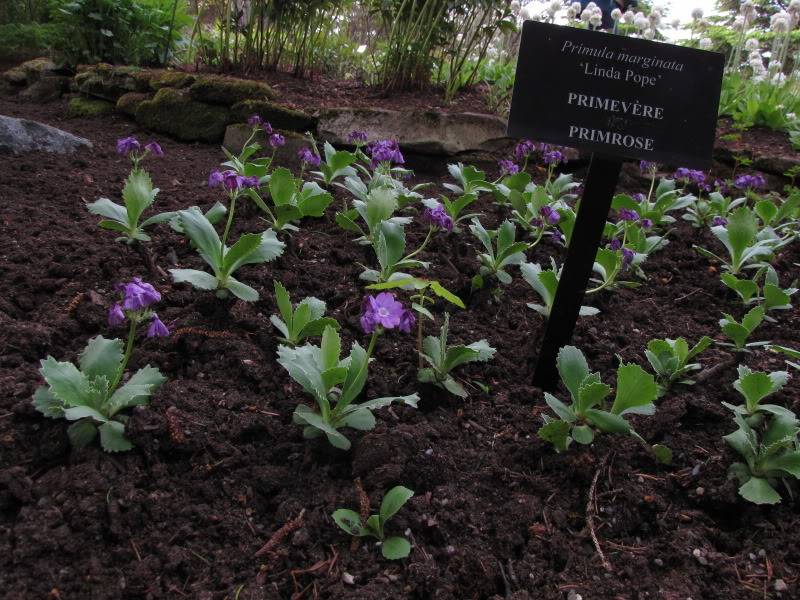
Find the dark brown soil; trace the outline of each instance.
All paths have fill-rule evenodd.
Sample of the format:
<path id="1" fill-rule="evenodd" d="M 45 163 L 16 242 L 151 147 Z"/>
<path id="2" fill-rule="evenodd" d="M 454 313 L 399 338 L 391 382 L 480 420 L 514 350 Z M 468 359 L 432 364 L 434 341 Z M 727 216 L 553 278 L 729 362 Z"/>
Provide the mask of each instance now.
<path id="1" fill-rule="evenodd" d="M 121 117 L 64 121 L 62 104 L 38 107 L 0 101 L 0 113 L 31 117 L 92 139 L 95 149 L 72 156 L 31 155 L 0 160 L 0 591 L 8 599 L 384 599 L 558 599 L 574 592 L 586 599 L 776 599 L 775 580 L 788 584 L 784 598 L 798 597 L 800 562 L 798 503 L 788 498 L 778 507 L 759 508 L 741 501 L 725 473 L 733 457 L 720 437 L 733 429 L 722 400 L 738 401 L 731 386 L 736 368 L 727 350 L 716 346 L 701 357 L 705 366 L 727 364 L 705 383 L 677 389 L 661 401 L 657 415 L 637 423 L 645 438 L 674 448 L 674 466 L 658 466 L 632 440 L 601 436 L 593 447 L 558 455 L 536 437 L 543 394 L 529 383 L 543 320 L 525 305 L 534 295 L 518 276 L 497 305 L 472 297 L 470 309 L 452 314 L 453 338 L 467 343 L 485 337 L 499 350 L 494 361 L 463 373 L 490 386 L 488 396 L 476 389 L 465 402 L 425 389 L 419 409 L 381 410 L 375 431 L 353 435 L 354 449 L 342 453 L 322 441 L 306 442 L 290 417 L 295 405 L 309 401 L 275 361 L 276 336 L 267 318 L 273 313 L 272 279 L 280 279 L 296 300 L 311 294 L 321 297 L 343 325 L 345 343 L 364 340 L 357 323 L 362 289 L 356 276 L 365 254 L 327 217 L 305 222 L 284 256 L 271 265 L 245 268 L 240 277 L 261 291 L 262 301 L 250 306 L 173 285 L 164 272 L 174 263 L 195 266 L 199 263 L 181 237 L 161 227 L 148 247 L 159 270 L 149 274 L 142 256 L 99 229 L 82 204 L 101 196 L 117 198 L 130 165 L 114 153 L 115 139 L 131 134 L 152 138 Z M 136 409 L 127 429 L 137 448 L 112 456 L 94 446 L 78 452 L 68 447 L 65 422 L 45 419 L 30 405 L 41 357 L 74 360 L 90 336 L 107 333 L 106 308 L 115 297 L 114 284 L 138 274 L 152 280 L 164 296 L 158 313 L 177 330 L 167 339 L 141 341 L 131 366 L 157 365 L 169 379 L 148 406 Z M 668 247 L 646 263 L 649 278 L 641 288 L 595 298 L 602 314 L 579 322 L 575 339 L 594 367 L 610 378 L 619 358 L 644 364 L 643 347 L 653 337 L 717 335 L 721 312 L 743 312 L 691 244 L 714 244 L 709 235 L 679 223 Z M 329 516 L 336 508 L 359 506 L 354 479 L 360 478 L 375 511 L 385 490 L 400 483 L 417 494 L 387 527 L 393 534 L 409 530 L 415 546 L 408 560 L 387 562 L 370 542 L 354 547 Z M 160 190 L 158 210 L 210 205 L 220 197 L 204 183 L 222 157 L 216 146 L 182 144 L 157 136 L 167 155 L 146 165 Z M 367 397 L 417 391 L 412 337 L 394 334 L 381 338 L 367 388 Z M 424 258 L 432 262 L 431 275 L 465 297 L 477 263 L 470 234 L 438 238 Z M 757 338 L 800 346 L 800 314 L 794 309 L 758 329 Z M 613 571 L 605 573 L 586 528 L 587 493 L 599 465 L 595 528 Z M 800 255 L 796 244 L 775 263 L 786 284 L 797 274 Z M 780 369 L 782 360 L 760 350 L 744 359 L 752 368 Z M 256 211 L 246 206 L 237 218 L 237 232 L 264 229 Z M 254 555 L 279 529 L 302 514 L 302 520 L 264 556 Z M 798 410 L 800 386 L 796 377 L 774 400 Z M 563 260 L 563 248 L 544 243 L 528 258 L 542 262 L 550 253 Z M 502 210 L 482 199 L 485 224 L 496 224 Z M 419 243 L 423 226 L 409 226 L 411 243 Z"/>

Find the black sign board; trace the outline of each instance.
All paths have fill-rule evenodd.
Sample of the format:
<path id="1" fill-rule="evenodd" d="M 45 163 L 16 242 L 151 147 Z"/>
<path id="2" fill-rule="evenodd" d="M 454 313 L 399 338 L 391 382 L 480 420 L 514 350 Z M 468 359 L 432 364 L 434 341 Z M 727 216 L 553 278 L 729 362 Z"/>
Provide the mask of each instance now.
<path id="1" fill-rule="evenodd" d="M 509 135 L 577 148 L 607 155 L 698 168 L 709 168 L 711 161 L 724 64 L 724 55 L 684 47 L 575 28 L 525 21 L 523 30 L 508 128 Z"/>
<path id="2" fill-rule="evenodd" d="M 508 136 L 579 148 L 593 154 L 565 263 L 537 361 L 534 383 L 546 389 L 553 389 L 559 380 L 555 361 L 560 347 L 570 343 L 621 170 L 621 160 L 627 158 L 705 169 L 711 162 L 725 57 L 719 54 L 582 29 L 525 21 L 523 30 L 508 128 Z"/>

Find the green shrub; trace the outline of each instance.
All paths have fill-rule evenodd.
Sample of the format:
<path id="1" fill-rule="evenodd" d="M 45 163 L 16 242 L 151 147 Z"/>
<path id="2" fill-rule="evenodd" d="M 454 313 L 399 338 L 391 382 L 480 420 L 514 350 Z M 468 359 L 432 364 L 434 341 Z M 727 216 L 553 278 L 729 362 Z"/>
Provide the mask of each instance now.
<path id="1" fill-rule="evenodd" d="M 7 61 L 19 61 L 46 53 L 57 31 L 57 27 L 53 24 L 47 23 L 43 24 L 35 23 L 12 23 L 0 25 L 0 60 Z"/>
<path id="2" fill-rule="evenodd" d="M 186 0 L 52 0 L 51 15 L 58 28 L 51 45 L 58 59 L 70 65 L 101 62 L 133 64 L 160 64 L 170 57 L 167 47 L 173 54 L 182 36 L 182 31 L 192 20 L 186 15 Z"/>

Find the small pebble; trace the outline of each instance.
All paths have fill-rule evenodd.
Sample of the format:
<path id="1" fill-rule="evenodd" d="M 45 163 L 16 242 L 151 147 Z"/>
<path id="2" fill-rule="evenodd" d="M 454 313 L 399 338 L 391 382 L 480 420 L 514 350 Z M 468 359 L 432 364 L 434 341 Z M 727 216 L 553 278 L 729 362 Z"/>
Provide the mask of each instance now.
<path id="1" fill-rule="evenodd" d="M 426 452 L 424 452 L 426 456 L 432 456 L 433 454 L 433 449 L 431 448 L 428 449 L 424 451 Z"/>
<path id="2" fill-rule="evenodd" d="M 703 496 L 705 492 L 705 489 L 702 487 L 698 487 L 696 490 L 696 494 L 699 496 Z"/>
<path id="3" fill-rule="evenodd" d="M 784 580 L 782 579 L 777 579 L 774 584 L 774 590 L 777 592 L 784 592 L 788 590 L 788 586 Z"/>
<path id="4" fill-rule="evenodd" d="M 657 558 L 653 561 L 655 565 L 659 567 L 663 567 L 664 565 L 663 559 Z"/>
<path id="5" fill-rule="evenodd" d="M 448 545 L 445 550 L 448 555 L 452 555 L 455 554 L 456 550 L 454 546 L 450 545 Z"/>
<path id="6" fill-rule="evenodd" d="M 570 590 L 567 597 L 567 600 L 582 600 L 582 596 L 573 590 Z"/>
<path id="7" fill-rule="evenodd" d="M 698 465 L 695 465 L 691 472 L 692 476 L 696 477 L 700 474 L 701 468 L 701 464 L 696 464 Z"/>
<path id="8" fill-rule="evenodd" d="M 344 583 L 349 585 L 353 585 L 355 582 L 354 576 L 346 572 L 342 574 L 342 579 Z"/>

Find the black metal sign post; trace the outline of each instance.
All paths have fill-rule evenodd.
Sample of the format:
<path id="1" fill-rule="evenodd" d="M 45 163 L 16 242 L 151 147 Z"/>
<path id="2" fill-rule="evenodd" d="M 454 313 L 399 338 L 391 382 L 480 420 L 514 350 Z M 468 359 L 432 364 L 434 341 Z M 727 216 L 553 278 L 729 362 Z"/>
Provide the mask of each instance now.
<path id="1" fill-rule="evenodd" d="M 534 384 L 552 390 L 558 382 L 556 359 L 559 349 L 570 342 L 604 229 L 624 158 L 706 169 L 711 161 L 724 63 L 722 54 L 591 31 L 528 21 L 524 23 L 508 128 L 509 136 L 575 147 L 593 154 L 561 278 L 537 362 Z"/>

